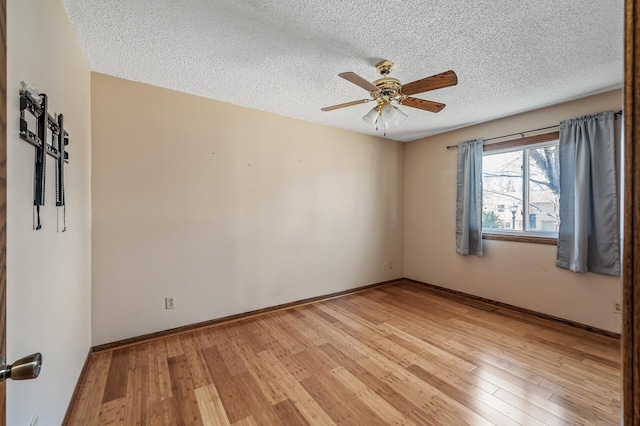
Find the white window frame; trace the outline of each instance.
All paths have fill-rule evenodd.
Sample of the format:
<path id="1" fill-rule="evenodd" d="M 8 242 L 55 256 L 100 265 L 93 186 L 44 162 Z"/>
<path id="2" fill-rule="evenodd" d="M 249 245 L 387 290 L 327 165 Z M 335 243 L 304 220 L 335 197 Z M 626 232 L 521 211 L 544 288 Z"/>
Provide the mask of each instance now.
<path id="1" fill-rule="evenodd" d="M 530 212 L 529 199 L 529 158 L 527 154 L 528 150 L 551 146 L 558 146 L 560 140 L 556 139 L 543 142 L 530 144 L 526 144 L 487 151 L 483 152 L 483 157 L 486 156 L 521 151 L 523 164 L 522 177 L 523 181 L 522 188 L 522 201 L 523 207 L 526 206 L 526 212 L 522 209 L 523 230 L 503 229 L 490 228 L 481 230 L 483 235 L 494 235 L 517 236 L 547 238 L 557 239 L 558 235 L 557 231 L 553 232 L 545 231 L 533 231 L 529 230 L 529 216 Z M 505 206 L 506 211 L 509 206 Z M 484 198 L 483 200 L 483 208 L 484 206 Z"/>

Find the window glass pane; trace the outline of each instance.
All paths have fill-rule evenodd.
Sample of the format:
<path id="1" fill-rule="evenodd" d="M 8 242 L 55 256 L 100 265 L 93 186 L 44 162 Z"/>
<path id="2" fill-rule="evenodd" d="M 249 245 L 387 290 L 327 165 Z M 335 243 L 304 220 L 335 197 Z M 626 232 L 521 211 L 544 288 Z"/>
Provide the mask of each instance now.
<path id="1" fill-rule="evenodd" d="M 512 229 L 523 230 L 522 210 L 523 202 L 522 198 L 523 192 L 523 150 L 487 155 L 483 156 L 483 229 Z"/>
<path id="2" fill-rule="evenodd" d="M 559 170 L 558 145 L 549 146 L 528 150 L 529 172 L 529 230 L 534 231 L 557 232 L 558 228 L 559 220 L 558 210 L 559 206 Z"/>

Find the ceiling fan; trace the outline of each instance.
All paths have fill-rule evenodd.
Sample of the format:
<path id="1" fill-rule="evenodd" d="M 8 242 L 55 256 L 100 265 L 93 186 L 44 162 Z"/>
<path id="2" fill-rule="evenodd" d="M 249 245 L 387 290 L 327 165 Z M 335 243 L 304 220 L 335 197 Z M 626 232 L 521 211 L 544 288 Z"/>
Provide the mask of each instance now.
<path id="1" fill-rule="evenodd" d="M 349 102 L 322 108 L 322 111 L 329 111 L 360 104 L 376 101 L 376 106 L 362 118 L 366 122 L 375 125 L 377 131 L 379 123 L 383 125 L 385 132 L 392 125 L 396 126 L 409 117 L 396 106 L 401 105 L 436 113 L 444 108 L 445 104 L 413 97 L 411 95 L 456 85 L 458 81 L 457 76 L 454 71 L 450 70 L 403 85 L 399 80 L 388 76 L 393 67 L 394 63 L 388 60 L 384 60 L 376 64 L 376 70 L 383 76 L 371 83 L 354 72 L 348 72 L 340 73 L 339 76 L 369 91 L 371 98 Z"/>

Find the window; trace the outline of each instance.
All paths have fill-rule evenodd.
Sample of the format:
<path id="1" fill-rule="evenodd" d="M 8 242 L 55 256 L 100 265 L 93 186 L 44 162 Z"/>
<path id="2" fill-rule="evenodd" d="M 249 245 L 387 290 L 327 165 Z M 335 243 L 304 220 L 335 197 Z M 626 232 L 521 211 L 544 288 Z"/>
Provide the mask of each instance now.
<path id="1" fill-rule="evenodd" d="M 485 145 L 483 160 L 483 207 L 482 216 L 483 234 L 500 234 L 539 237 L 556 238 L 559 220 L 558 210 L 559 204 L 559 171 L 558 132 L 535 136 L 517 140 Z"/>

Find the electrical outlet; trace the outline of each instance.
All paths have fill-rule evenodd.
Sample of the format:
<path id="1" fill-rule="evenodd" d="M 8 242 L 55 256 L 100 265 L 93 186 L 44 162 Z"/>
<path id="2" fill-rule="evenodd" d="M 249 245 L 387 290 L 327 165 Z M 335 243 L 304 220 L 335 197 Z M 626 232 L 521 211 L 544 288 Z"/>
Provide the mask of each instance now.
<path id="1" fill-rule="evenodd" d="M 166 297 L 165 300 L 165 309 L 169 310 L 170 309 L 174 309 L 175 307 L 175 297 L 171 296 L 172 297 Z"/>
<path id="2" fill-rule="evenodd" d="M 38 414 L 36 413 L 33 417 L 30 423 L 30 426 L 38 426 Z"/>
<path id="3" fill-rule="evenodd" d="M 622 306 L 621 302 L 614 302 L 613 305 L 613 312 L 619 314 L 623 313 L 622 312 Z"/>
<path id="4" fill-rule="evenodd" d="M 388 265 L 387 262 L 383 262 L 382 265 L 382 270 L 386 270 L 388 269 Z"/>
<path id="5" fill-rule="evenodd" d="M 390 261 L 388 263 L 388 269 L 391 270 L 393 269 L 393 263 L 394 262 Z"/>

